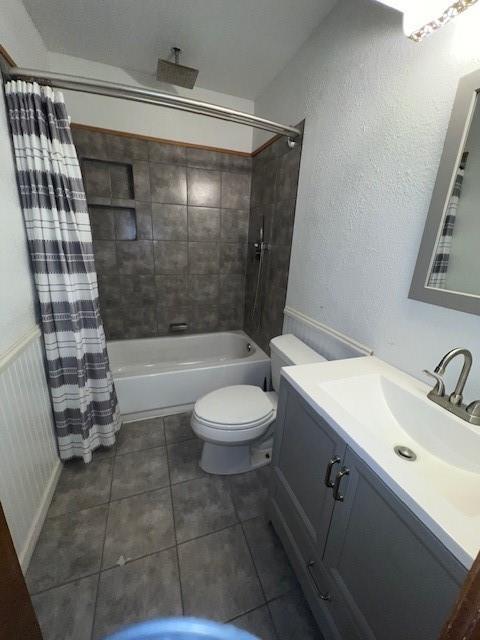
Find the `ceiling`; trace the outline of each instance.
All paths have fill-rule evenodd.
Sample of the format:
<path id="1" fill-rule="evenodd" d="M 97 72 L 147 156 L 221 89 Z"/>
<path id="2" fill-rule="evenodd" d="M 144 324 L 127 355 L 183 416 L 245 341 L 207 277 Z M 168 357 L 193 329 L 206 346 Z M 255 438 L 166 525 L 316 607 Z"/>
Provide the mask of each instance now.
<path id="1" fill-rule="evenodd" d="M 72 55 L 124 68 L 133 72 L 155 74 L 157 57 L 167 58 L 171 45 L 180 46 L 185 52 L 180 62 L 200 69 L 197 86 L 250 99 L 255 98 L 287 63 L 333 6 L 337 0 L 23 0 L 27 9 L 50 51 Z"/>

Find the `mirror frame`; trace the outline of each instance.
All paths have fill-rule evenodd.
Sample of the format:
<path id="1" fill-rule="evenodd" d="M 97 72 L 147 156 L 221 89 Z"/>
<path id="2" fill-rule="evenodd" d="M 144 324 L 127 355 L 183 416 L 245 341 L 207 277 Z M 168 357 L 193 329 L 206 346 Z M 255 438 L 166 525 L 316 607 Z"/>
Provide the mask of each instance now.
<path id="1" fill-rule="evenodd" d="M 461 78 L 458 86 L 435 184 L 416 263 L 408 298 L 469 313 L 480 315 L 480 277 L 479 281 L 479 296 L 475 295 L 430 287 L 426 284 L 429 278 L 431 265 L 444 218 L 445 211 L 452 191 L 457 171 L 468 135 L 473 114 L 476 106 L 480 109 L 480 69 Z"/>

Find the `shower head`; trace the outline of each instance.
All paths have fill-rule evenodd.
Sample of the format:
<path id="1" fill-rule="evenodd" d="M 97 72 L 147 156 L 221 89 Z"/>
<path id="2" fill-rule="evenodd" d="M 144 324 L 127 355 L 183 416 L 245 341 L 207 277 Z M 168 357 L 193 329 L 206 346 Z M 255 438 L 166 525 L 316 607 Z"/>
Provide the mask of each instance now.
<path id="1" fill-rule="evenodd" d="M 174 62 L 162 59 L 158 59 L 157 70 L 157 79 L 164 82 L 175 85 L 191 89 L 194 87 L 199 71 L 196 69 L 179 64 L 179 58 L 181 51 L 181 49 L 177 47 L 172 47 L 171 51 L 174 58 Z"/>

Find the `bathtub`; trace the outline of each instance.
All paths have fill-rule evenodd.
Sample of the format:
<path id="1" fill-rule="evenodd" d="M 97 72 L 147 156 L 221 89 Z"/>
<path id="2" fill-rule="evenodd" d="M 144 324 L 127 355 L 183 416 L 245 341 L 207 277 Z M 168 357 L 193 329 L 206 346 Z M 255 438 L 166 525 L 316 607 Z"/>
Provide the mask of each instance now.
<path id="1" fill-rule="evenodd" d="M 124 417 L 130 420 L 153 416 L 165 415 L 187 409 L 204 394 L 225 386 L 237 384 L 250 384 L 263 386 L 265 378 L 270 377 L 270 358 L 242 331 L 234 331 L 181 336 L 109 341 L 107 347 L 121 412 Z"/>

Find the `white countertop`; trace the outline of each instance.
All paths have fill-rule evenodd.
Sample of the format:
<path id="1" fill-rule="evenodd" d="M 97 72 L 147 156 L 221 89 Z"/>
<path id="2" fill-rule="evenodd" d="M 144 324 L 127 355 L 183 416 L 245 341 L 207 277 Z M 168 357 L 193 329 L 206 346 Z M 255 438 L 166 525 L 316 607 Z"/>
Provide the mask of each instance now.
<path id="1" fill-rule="evenodd" d="M 411 433 L 407 433 L 400 425 L 386 403 L 376 406 L 379 396 L 371 399 L 369 427 L 355 416 L 350 397 L 341 402 L 338 394 L 332 395 L 327 389 L 336 381 L 351 378 L 359 381 L 373 375 L 389 380 L 423 402 L 430 387 L 373 356 L 282 368 L 282 374 L 314 410 L 325 419 L 354 452 L 362 458 L 379 476 L 384 482 L 439 539 L 466 568 L 470 568 L 480 548 L 480 449 L 478 457 L 478 472 L 463 469 L 448 463 L 435 455 Z M 449 416 L 448 428 L 469 429 L 475 443 L 478 434 L 480 444 L 480 427 L 471 427 L 431 402 L 434 411 L 443 412 L 438 415 L 439 422 L 444 422 L 445 413 Z M 414 463 L 400 459 L 393 451 L 393 447 L 399 444 L 410 446 L 418 456 Z M 440 448 L 444 444 L 438 436 L 437 443 Z M 471 460 L 477 460 L 475 450 Z"/>

